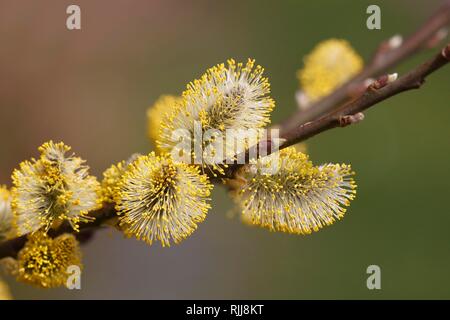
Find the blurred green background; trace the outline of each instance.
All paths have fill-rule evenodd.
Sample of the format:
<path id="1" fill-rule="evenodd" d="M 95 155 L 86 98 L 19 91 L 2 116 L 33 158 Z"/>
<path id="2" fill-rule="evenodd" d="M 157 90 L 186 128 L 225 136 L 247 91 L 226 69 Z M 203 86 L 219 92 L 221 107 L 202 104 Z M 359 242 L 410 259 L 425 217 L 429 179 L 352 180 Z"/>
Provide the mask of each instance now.
<path id="1" fill-rule="evenodd" d="M 302 58 L 319 41 L 332 37 L 347 38 L 366 61 L 379 42 L 397 33 L 409 34 L 433 12 L 440 1 L 399 0 L 393 1 L 145 1 L 26 1 L 0 0 L 0 182 L 10 184 L 10 174 L 20 161 L 37 155 L 37 147 L 46 140 L 64 140 L 80 156 L 87 159 L 93 173 L 99 176 L 105 168 L 135 152 L 147 153 L 151 147 L 146 137 L 146 109 L 161 94 L 179 94 L 189 81 L 197 77 L 208 67 L 232 57 L 241 60 L 251 56 L 266 69 L 277 105 L 273 117 L 274 123 L 295 111 L 294 94 L 298 86 L 295 73 L 302 65 Z M 448 67 L 432 75 L 422 89 L 392 98 L 367 112 L 365 121 L 349 128 L 332 130 L 308 141 L 311 157 L 315 163 L 332 162 L 350 162 L 357 172 L 358 196 L 343 220 L 310 236 L 291 236 L 248 227 L 226 216 L 232 205 L 223 187 L 215 188 L 213 209 L 195 234 L 180 245 L 167 248 L 126 239 L 112 230 L 99 232 L 93 241 L 85 246 L 82 290 L 53 289 L 47 290 L 36 289 L 7 278 L 15 298 L 97 299 L 232 298 L 256 299 L 341 298 L 450 298 L 450 211 L 446 200 L 450 192 L 449 97 L 450 71 Z M 82 12 L 82 31 L 68 31 L 65 26 L 66 7 L 73 3 L 80 5 Z M 382 9 L 382 30 L 371 31 L 366 28 L 366 7 L 377 3 Z M 366 267 L 372 264 L 380 265 L 382 273 L 382 290 L 366 289 Z M 400 74 L 435 53 L 437 49 L 423 52 L 394 70 Z"/>

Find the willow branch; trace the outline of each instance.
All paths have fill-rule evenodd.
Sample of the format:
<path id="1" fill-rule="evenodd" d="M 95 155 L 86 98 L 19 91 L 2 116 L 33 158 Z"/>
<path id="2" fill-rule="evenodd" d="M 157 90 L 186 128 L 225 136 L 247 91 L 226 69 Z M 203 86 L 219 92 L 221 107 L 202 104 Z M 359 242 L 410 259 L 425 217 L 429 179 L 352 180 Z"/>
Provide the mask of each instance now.
<path id="1" fill-rule="evenodd" d="M 322 132 L 334 128 L 347 126 L 359 118 L 359 114 L 369 108 L 389 98 L 402 92 L 420 88 L 428 75 L 449 63 L 450 57 L 450 44 L 441 50 L 442 51 L 433 58 L 414 69 L 402 77 L 390 83 L 387 80 L 388 76 L 383 76 L 368 87 L 360 97 L 344 105 L 337 110 L 317 119 L 298 126 L 280 135 L 285 141 L 280 148 L 284 148 L 307 139 Z"/>
<path id="2" fill-rule="evenodd" d="M 393 46 L 390 39 L 383 42 L 379 45 L 371 60 L 362 71 L 332 93 L 310 106 L 305 110 L 299 111 L 280 124 L 281 134 L 298 126 L 299 123 L 305 123 L 323 115 L 338 107 L 338 106 L 361 93 L 365 90 L 364 84 L 367 79 L 379 77 L 390 69 L 414 54 L 439 42 L 440 38 L 440 31 L 448 26 L 450 22 L 450 0 L 446 0 L 438 10 L 419 28 L 398 46 Z"/>
<path id="3" fill-rule="evenodd" d="M 284 141 L 279 148 L 284 148 L 309 138 L 324 131 L 334 128 L 347 126 L 362 120 L 363 116 L 361 112 L 399 93 L 420 87 L 427 76 L 448 63 L 450 56 L 450 44 L 445 47 L 439 54 L 392 83 L 388 83 L 387 76 L 382 76 L 365 90 L 359 97 L 332 112 L 327 112 L 336 106 L 336 102 L 348 97 L 349 88 L 353 87 L 351 83 L 358 83 L 371 75 L 380 73 L 414 53 L 430 41 L 438 30 L 449 22 L 450 8 L 450 0 L 426 23 L 401 46 L 393 51 L 378 51 L 371 65 L 359 76 L 330 95 L 327 103 L 321 102 L 310 109 L 320 108 L 314 120 L 305 123 L 306 115 L 291 117 L 281 125 L 281 137 Z M 76 235 L 81 242 L 91 236 L 93 232 L 99 229 L 109 220 L 117 216 L 114 206 L 107 205 L 97 211 L 91 212 L 91 216 L 96 218 L 94 222 L 80 224 L 79 231 Z M 22 236 L 0 243 L 0 259 L 7 257 L 15 257 L 24 245 L 26 241 L 26 236 Z M 69 224 L 65 223 L 48 233 L 54 237 L 65 233 L 75 233 Z M 227 170 L 224 177 L 229 178 L 233 177 L 240 165 L 231 165 Z M 271 141 L 264 141 L 266 149 L 270 149 Z"/>
<path id="4" fill-rule="evenodd" d="M 360 121 L 362 116 L 361 112 L 393 96 L 405 91 L 420 88 L 428 75 L 450 62 L 450 44 L 448 44 L 440 53 L 430 60 L 419 66 L 402 77 L 390 83 L 387 76 L 382 76 L 365 90 L 363 95 L 333 112 L 316 120 L 306 123 L 286 132 L 282 137 L 285 141 L 279 148 L 284 148 L 307 139 L 315 135 L 327 130 L 338 127 L 343 127 Z M 115 217 L 116 213 L 113 205 L 109 205 L 90 214 L 96 218 L 94 222 L 80 224 L 80 231 L 77 235 L 81 237 L 92 230 L 96 230 L 102 226 L 104 222 Z M 22 236 L 2 243 L 0 245 L 0 259 L 9 256 L 15 257 L 26 242 L 26 236 Z M 74 232 L 69 224 L 64 224 L 57 229 L 51 231 L 50 236 L 57 236 L 64 233 Z M 231 178 L 239 167 L 238 165 L 233 165 L 228 170 L 227 175 Z M 265 147 L 270 148 L 270 142 L 265 141 Z"/>
<path id="5" fill-rule="evenodd" d="M 90 239 L 93 235 L 95 231 L 103 227 L 106 222 L 111 219 L 114 219 L 117 215 L 113 205 L 105 205 L 100 209 L 89 213 L 89 214 L 96 219 L 92 222 L 79 224 L 79 232 L 75 233 L 78 240 L 82 243 Z M 27 236 L 25 235 L 0 243 L 0 259 L 7 257 L 16 257 L 18 253 L 26 243 Z M 73 227 L 68 223 L 64 223 L 56 229 L 51 229 L 48 234 L 52 237 L 56 237 L 65 233 L 74 233 Z"/>

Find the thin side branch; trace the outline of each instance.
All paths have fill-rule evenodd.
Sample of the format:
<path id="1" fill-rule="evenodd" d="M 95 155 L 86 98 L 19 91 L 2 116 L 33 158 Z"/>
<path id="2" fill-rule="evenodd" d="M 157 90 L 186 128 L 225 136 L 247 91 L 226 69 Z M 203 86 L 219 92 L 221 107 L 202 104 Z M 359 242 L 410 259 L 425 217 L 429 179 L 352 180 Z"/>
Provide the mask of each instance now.
<path id="1" fill-rule="evenodd" d="M 314 103 L 305 110 L 300 110 L 280 124 L 281 134 L 285 131 L 289 131 L 301 124 L 311 121 L 333 110 L 346 101 L 357 96 L 365 90 L 365 81 L 371 78 L 376 78 L 387 72 L 391 68 L 423 49 L 429 48 L 431 45 L 435 45 L 442 39 L 443 31 L 450 23 L 450 0 L 446 0 L 438 10 L 415 32 L 406 39 L 402 41 L 399 36 L 395 36 L 379 45 L 369 64 L 358 74 L 346 83 L 329 95 Z"/>
<path id="2" fill-rule="evenodd" d="M 349 117 L 353 117 L 378 103 L 402 92 L 414 89 L 420 88 L 428 75 L 447 64 L 450 58 L 450 43 L 443 50 L 432 59 L 421 65 L 397 80 L 390 83 L 385 81 L 386 76 L 381 77 L 378 81 L 369 86 L 362 96 L 346 104 L 337 110 L 327 115 L 320 118 L 298 126 L 283 134 L 281 137 L 286 139 L 285 143 L 280 147 L 283 148 L 305 140 L 324 131 L 347 124 L 345 119 Z"/>

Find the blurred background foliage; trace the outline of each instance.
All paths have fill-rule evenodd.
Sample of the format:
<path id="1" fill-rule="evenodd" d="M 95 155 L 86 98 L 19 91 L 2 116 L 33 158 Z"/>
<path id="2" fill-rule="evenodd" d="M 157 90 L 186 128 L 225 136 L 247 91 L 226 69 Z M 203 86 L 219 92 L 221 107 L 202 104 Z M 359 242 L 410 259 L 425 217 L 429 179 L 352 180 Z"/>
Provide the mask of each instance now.
<path id="1" fill-rule="evenodd" d="M 302 66 L 302 58 L 317 42 L 331 37 L 346 38 L 367 61 L 379 42 L 397 33 L 408 34 L 427 18 L 439 4 L 438 0 L 352 1 L 152 1 L 24 1 L 0 0 L 0 182 L 10 184 L 10 174 L 20 161 L 37 155 L 36 148 L 47 139 L 62 140 L 87 161 L 97 177 L 110 165 L 136 152 L 147 153 L 151 148 L 146 136 L 146 109 L 162 94 L 179 94 L 188 82 L 199 76 L 208 67 L 232 57 L 241 60 L 252 57 L 266 69 L 277 105 L 272 117 L 275 123 L 295 111 L 294 93 L 298 87 L 295 71 Z M 120 298 L 194 298 L 296 299 L 301 298 L 450 298 L 450 213 L 446 199 L 450 190 L 449 109 L 449 67 L 432 75 L 423 89 L 392 98 L 366 113 L 366 120 L 356 126 L 327 132 L 307 142 L 314 163 L 333 162 L 351 163 L 357 173 L 358 195 L 343 221 L 310 236 L 291 236 L 248 227 L 226 216 L 232 205 L 223 187 L 215 187 L 213 211 L 189 240 L 169 249 L 125 239 L 113 230 L 100 231 L 93 241 L 84 247 L 84 269 L 81 291 L 63 289 L 40 290 L 9 280 L 14 298 Z M 82 12 L 82 31 L 68 31 L 65 27 L 66 7 L 73 3 L 80 5 Z M 382 9 L 382 30 L 370 31 L 365 27 L 367 5 L 375 3 Z M 369 291 L 366 287 L 366 267 L 373 263 L 382 268 L 382 290 Z M 401 73 L 435 53 L 436 49 L 423 52 L 394 70 Z"/>

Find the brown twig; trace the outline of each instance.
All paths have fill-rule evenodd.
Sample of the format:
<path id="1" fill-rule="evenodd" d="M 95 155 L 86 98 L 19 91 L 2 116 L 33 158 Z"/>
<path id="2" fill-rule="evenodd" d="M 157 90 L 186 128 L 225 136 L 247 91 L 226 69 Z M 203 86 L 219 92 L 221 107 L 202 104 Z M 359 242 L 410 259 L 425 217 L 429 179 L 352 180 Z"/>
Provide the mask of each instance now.
<path id="1" fill-rule="evenodd" d="M 378 103 L 404 91 L 420 88 L 429 74 L 449 63 L 450 57 L 450 43 L 442 51 L 433 58 L 425 63 L 419 66 L 402 77 L 390 83 L 386 79 L 385 75 L 368 87 L 362 96 L 346 104 L 337 110 L 316 120 L 311 121 L 285 132 L 282 136 L 286 140 L 281 147 L 283 148 L 305 140 L 317 134 L 329 129 L 350 124 L 348 119 L 354 119 L 355 116 Z"/>
<path id="2" fill-rule="evenodd" d="M 281 139 L 282 143 L 280 148 L 284 148 L 309 138 L 319 133 L 332 128 L 350 125 L 361 121 L 363 116 L 361 112 L 392 96 L 402 92 L 420 87 L 428 75 L 448 63 L 450 56 L 450 43 L 437 55 L 432 59 L 416 68 L 404 76 L 397 80 L 390 82 L 388 76 L 382 76 L 367 88 L 362 95 L 333 112 L 327 114 L 328 108 L 324 108 L 315 120 L 305 123 L 303 118 L 297 119 L 296 124 L 289 129 L 282 127 Z M 384 70 L 410 55 L 426 43 L 426 37 L 431 36 L 444 25 L 448 23 L 450 10 L 450 0 L 449 0 L 441 11 L 433 16 L 424 26 L 403 44 L 406 48 L 399 48 L 382 54 L 378 53 L 375 64 L 379 66 L 372 71 L 375 74 Z M 80 225 L 80 231 L 77 235 L 81 242 L 85 236 L 89 236 L 93 231 L 98 229 L 107 221 L 117 216 L 113 205 L 107 205 L 100 209 L 90 214 L 97 219 L 93 222 Z M 26 242 L 26 235 L 0 243 L 0 259 L 10 256 L 14 258 Z M 63 224 L 57 229 L 50 232 L 50 236 L 57 236 L 64 233 L 73 232 L 71 225 Z M 240 165 L 231 165 L 226 172 L 225 177 L 232 178 Z M 339 93 L 333 93 L 330 97 L 343 96 L 347 97 L 347 91 L 351 86 L 347 83 L 345 91 L 343 88 L 338 89 Z M 365 77 L 360 76 L 358 81 L 367 78 L 367 74 L 373 73 L 365 70 Z M 271 145 L 271 141 L 264 141 L 267 148 Z"/>
<path id="3" fill-rule="evenodd" d="M 318 119 L 299 126 L 287 132 L 282 136 L 283 142 L 279 148 L 284 148 L 309 138 L 326 130 L 337 127 L 343 127 L 363 120 L 361 112 L 373 106 L 382 101 L 402 92 L 419 88 L 423 83 L 428 75 L 450 62 L 450 43 L 443 50 L 432 59 L 416 68 L 397 80 L 390 82 L 388 81 L 389 77 L 383 76 L 369 86 L 363 95 L 353 101 L 348 103 L 341 108 L 329 114 Z M 113 205 L 109 205 L 91 214 L 97 219 L 93 222 L 80 225 L 80 235 L 102 226 L 104 222 L 115 217 L 116 214 Z M 23 236 L 1 243 L 0 246 L 0 259 L 9 256 L 16 256 L 18 251 L 22 248 L 27 238 Z M 73 232 L 72 228 L 68 224 L 64 224 L 51 232 L 51 236 L 57 236 L 64 233 Z M 226 176 L 233 177 L 239 165 L 233 165 L 229 167 Z M 270 142 L 265 141 L 265 146 L 269 148 Z M 270 154 L 270 149 L 266 151 Z"/>
<path id="4" fill-rule="evenodd" d="M 76 234 L 77 239 L 82 243 L 92 237 L 94 231 L 102 227 L 105 222 L 117 216 L 113 205 L 105 205 L 100 209 L 89 214 L 96 218 L 93 222 L 87 223 L 80 223 L 79 228 L 80 231 Z M 27 236 L 25 235 L 0 243 L 0 259 L 7 257 L 16 257 L 17 254 L 26 242 Z M 72 227 L 68 223 L 64 223 L 56 229 L 52 229 L 48 232 L 50 236 L 55 237 L 65 233 L 73 233 L 74 231 Z"/>
<path id="5" fill-rule="evenodd" d="M 378 77 L 386 72 L 391 68 L 421 50 L 427 48 L 431 45 L 437 45 L 437 41 L 442 40 L 442 30 L 450 24 L 450 0 L 446 0 L 438 10 L 415 32 L 402 42 L 399 46 L 393 45 L 392 38 L 380 44 L 368 65 L 358 74 L 346 83 L 329 95 L 308 107 L 306 110 L 300 110 L 280 124 L 281 135 L 286 131 L 290 131 L 297 126 L 317 118 L 329 112 L 350 99 L 354 98 L 365 90 L 364 84 L 366 80 Z"/>

